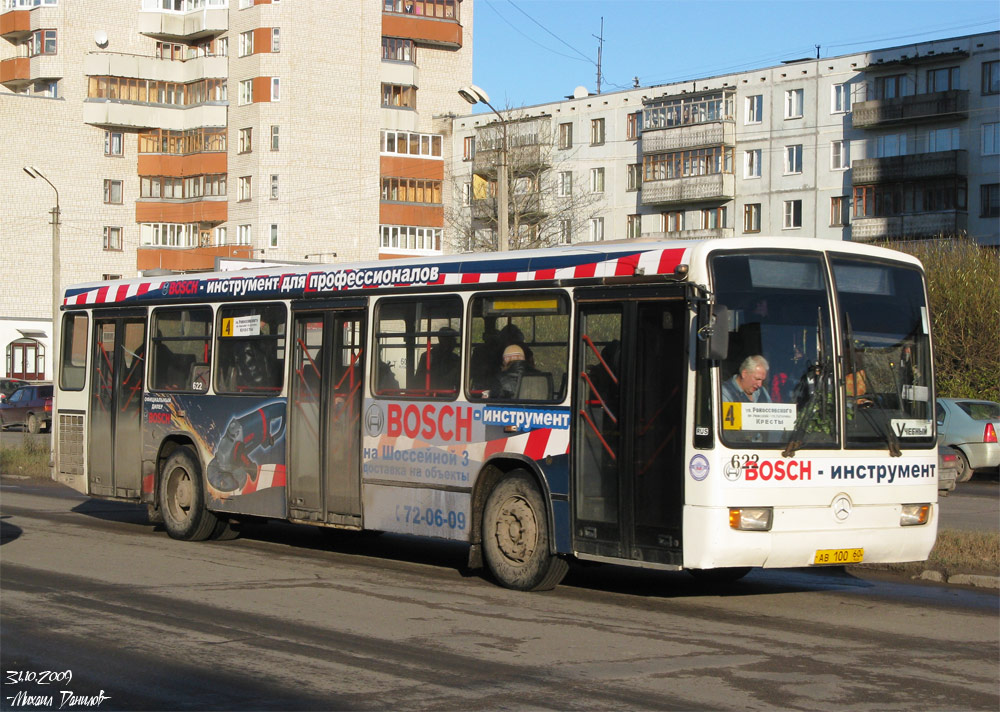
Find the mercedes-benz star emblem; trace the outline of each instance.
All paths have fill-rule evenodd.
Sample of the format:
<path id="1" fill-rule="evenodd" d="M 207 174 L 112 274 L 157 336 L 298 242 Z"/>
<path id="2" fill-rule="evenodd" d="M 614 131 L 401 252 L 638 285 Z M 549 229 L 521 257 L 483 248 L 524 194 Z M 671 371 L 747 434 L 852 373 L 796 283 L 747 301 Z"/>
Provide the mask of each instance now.
<path id="1" fill-rule="evenodd" d="M 846 520 L 850 515 L 852 511 L 852 503 L 850 499 L 847 495 L 839 495 L 833 500 L 832 507 L 835 517 L 840 521 Z"/>

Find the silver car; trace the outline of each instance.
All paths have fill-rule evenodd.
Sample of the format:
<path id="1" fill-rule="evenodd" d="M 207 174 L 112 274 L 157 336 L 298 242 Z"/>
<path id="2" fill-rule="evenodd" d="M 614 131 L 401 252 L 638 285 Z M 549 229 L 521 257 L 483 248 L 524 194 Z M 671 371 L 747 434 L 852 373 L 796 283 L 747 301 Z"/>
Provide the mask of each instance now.
<path id="1" fill-rule="evenodd" d="M 960 453 L 958 482 L 967 481 L 976 469 L 989 469 L 996 471 L 1000 466 L 1000 446 L 997 435 L 1000 430 L 1000 404 L 990 401 L 955 398 L 937 398 L 936 416 L 940 445 L 950 445 Z"/>

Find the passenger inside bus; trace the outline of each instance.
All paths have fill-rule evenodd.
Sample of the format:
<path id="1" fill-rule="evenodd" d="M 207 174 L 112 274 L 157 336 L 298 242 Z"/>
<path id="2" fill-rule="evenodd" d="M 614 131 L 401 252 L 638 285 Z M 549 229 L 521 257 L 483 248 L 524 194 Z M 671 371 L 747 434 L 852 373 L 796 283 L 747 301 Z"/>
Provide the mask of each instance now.
<path id="1" fill-rule="evenodd" d="M 517 344 L 511 344 L 505 348 L 502 357 L 502 368 L 488 389 L 490 399 L 549 400 L 552 391 L 551 374 L 543 373 L 534 368 L 527 359 L 525 348 Z"/>
<path id="2" fill-rule="evenodd" d="M 421 388 L 431 391 L 457 391 L 458 388 L 461 358 L 455 351 L 458 340 L 458 332 L 450 327 L 443 327 L 437 331 L 437 343 L 432 346 L 419 357 L 417 368 L 414 375 L 414 387 Z"/>

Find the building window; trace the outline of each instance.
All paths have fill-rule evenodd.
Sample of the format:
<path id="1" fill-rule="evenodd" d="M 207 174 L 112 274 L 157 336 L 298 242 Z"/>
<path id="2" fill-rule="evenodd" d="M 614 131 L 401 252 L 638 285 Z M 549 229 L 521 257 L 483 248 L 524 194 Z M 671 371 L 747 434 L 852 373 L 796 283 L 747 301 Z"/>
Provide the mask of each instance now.
<path id="1" fill-rule="evenodd" d="M 103 249 L 106 251 L 122 251 L 122 227 L 105 226 L 103 229 Z"/>
<path id="2" fill-rule="evenodd" d="M 900 74 L 887 76 L 876 77 L 874 84 L 874 99 L 883 100 L 897 98 L 909 93 L 908 80 L 906 75 Z"/>
<path id="3" fill-rule="evenodd" d="M 441 236 L 444 231 L 440 228 L 391 225 L 381 225 L 381 247 L 386 248 L 409 250 L 440 251 Z"/>
<path id="4" fill-rule="evenodd" d="M 784 216 L 783 229 L 792 229 L 801 228 L 802 224 L 802 200 L 789 200 L 784 202 Z"/>
<path id="5" fill-rule="evenodd" d="M 591 145 L 601 145 L 605 143 L 605 119 L 603 118 L 591 119 Z"/>
<path id="6" fill-rule="evenodd" d="M 752 149 L 744 152 L 744 178 L 761 178 L 761 171 L 762 149 Z"/>
<path id="7" fill-rule="evenodd" d="M 123 200 L 122 191 L 122 181 L 118 180 L 104 180 L 104 203 L 109 204 L 122 204 Z"/>
<path id="8" fill-rule="evenodd" d="M 638 111 L 627 115 L 626 122 L 626 140 L 634 140 L 639 137 L 641 130 L 641 120 L 642 112 Z"/>
<path id="9" fill-rule="evenodd" d="M 952 128 L 932 129 L 927 133 L 927 153 L 956 150 L 960 149 L 959 140 L 959 130 L 956 126 Z"/>
<path id="10" fill-rule="evenodd" d="M 382 106 L 390 108 L 399 108 L 416 109 L 416 87 L 409 85 L 403 85 L 382 83 Z"/>
<path id="11" fill-rule="evenodd" d="M 761 227 L 761 203 L 754 204 L 744 204 L 744 218 L 743 233 L 755 233 L 760 232 Z"/>
<path id="12" fill-rule="evenodd" d="M 251 245 L 251 224 L 238 225 L 237 245 Z"/>
<path id="13" fill-rule="evenodd" d="M 786 155 L 785 174 L 798 174 L 802 172 L 802 144 L 790 145 L 786 147 Z"/>
<path id="14" fill-rule="evenodd" d="M 279 191 L 279 176 L 275 174 L 270 174 L 270 200 L 277 200 Z"/>
<path id="15" fill-rule="evenodd" d="M 955 66 L 928 70 L 926 79 L 927 85 L 927 93 L 931 93 L 959 89 L 959 67 Z"/>
<path id="16" fill-rule="evenodd" d="M 392 177 L 383 177 L 382 182 L 381 200 L 385 201 L 442 205 L 442 181 Z"/>
<path id="17" fill-rule="evenodd" d="M 442 158 L 442 135 L 389 130 L 381 130 L 380 149 L 381 154 L 429 158 Z"/>
<path id="18" fill-rule="evenodd" d="M 835 140 L 831 142 L 831 170 L 844 170 L 848 169 L 850 165 L 849 152 L 849 142 L 842 140 Z"/>
<path id="19" fill-rule="evenodd" d="M 276 28 L 272 28 L 271 35 L 271 53 L 280 53 L 280 28 L 274 27 Z"/>
<path id="20" fill-rule="evenodd" d="M 1000 217 L 1000 184 L 985 184 L 981 186 L 981 208 L 980 213 L 981 217 L 995 218 Z"/>
<path id="21" fill-rule="evenodd" d="M 559 172 L 558 181 L 558 195 L 562 197 L 572 196 L 572 172 L 568 171 Z"/>
<path id="22" fill-rule="evenodd" d="M 140 245 L 175 247 L 196 247 L 198 243 L 199 225 L 195 223 L 190 224 L 168 223 L 140 223 Z"/>
<path id="23" fill-rule="evenodd" d="M 250 201 L 252 197 L 252 176 L 243 176 L 238 178 L 238 201 Z"/>
<path id="24" fill-rule="evenodd" d="M 848 218 L 847 219 L 848 196 L 835 196 L 831 198 L 830 223 L 830 227 L 841 227 L 847 224 Z"/>
<path id="25" fill-rule="evenodd" d="M 996 60 L 982 63 L 982 72 L 981 93 L 984 95 L 1000 94 L 1000 61 Z"/>
<path id="26" fill-rule="evenodd" d="M 214 245 L 221 246 L 226 244 L 227 236 L 227 227 L 216 227 L 213 232 L 214 234 Z"/>
<path id="27" fill-rule="evenodd" d="M 253 29 L 239 34 L 238 49 L 238 56 L 241 57 L 252 55 L 254 51 L 253 43 L 254 35 Z"/>
<path id="28" fill-rule="evenodd" d="M 831 113 L 845 113 L 850 111 L 850 95 L 849 90 L 850 88 L 848 84 L 837 84 L 832 86 L 831 91 Z"/>
<path id="29" fill-rule="evenodd" d="M 701 210 L 702 225 L 702 229 L 721 229 L 726 227 L 727 208 L 725 206 L 721 207 Z"/>
<path id="30" fill-rule="evenodd" d="M 271 223 L 270 227 L 268 245 L 269 248 L 277 248 L 279 245 L 279 228 L 278 224 Z"/>
<path id="31" fill-rule="evenodd" d="M 627 191 L 636 191 L 640 189 L 642 180 L 642 164 L 635 163 L 637 164 L 628 164 L 627 169 Z"/>
<path id="32" fill-rule="evenodd" d="M 26 43 L 27 47 L 28 56 L 33 57 L 43 55 L 55 55 L 57 52 L 57 31 L 54 29 L 38 30 L 30 34 Z"/>
<path id="33" fill-rule="evenodd" d="M 559 123 L 558 144 L 558 149 L 568 149 L 572 147 L 573 143 L 573 128 L 572 123 Z"/>
<path id="34" fill-rule="evenodd" d="M 745 124 L 758 124 L 762 122 L 763 112 L 763 95 L 753 95 L 745 98 Z"/>
<path id="35" fill-rule="evenodd" d="M 415 63 L 415 46 L 412 40 L 392 37 L 382 37 L 382 59 L 402 62 Z"/>
<path id="36" fill-rule="evenodd" d="M 605 169 L 601 167 L 591 169 L 591 193 L 603 193 L 605 189 Z"/>
<path id="37" fill-rule="evenodd" d="M 279 151 L 279 125 L 270 125 L 270 150 L 275 152 Z"/>
<path id="38" fill-rule="evenodd" d="M 472 184 L 467 182 L 462 184 L 461 189 L 461 202 L 462 206 L 467 207 L 472 204 Z"/>
<path id="39" fill-rule="evenodd" d="M 238 152 L 242 154 L 252 152 L 252 128 L 243 128 L 239 130 Z"/>
<path id="40" fill-rule="evenodd" d="M 560 244 L 572 244 L 572 224 L 571 220 L 565 219 L 561 219 L 559 222 L 559 238 Z"/>
<path id="41" fill-rule="evenodd" d="M 250 79 L 240 81 L 239 87 L 238 105 L 246 105 L 253 102 L 253 80 Z"/>
<path id="42" fill-rule="evenodd" d="M 119 131 L 104 131 L 104 154 L 107 156 L 123 156 L 123 133 Z"/>
<path id="43" fill-rule="evenodd" d="M 626 229 L 626 238 L 637 238 L 641 236 L 641 216 L 638 214 L 632 214 L 627 216 Z"/>
<path id="44" fill-rule="evenodd" d="M 804 89 L 794 89 L 785 91 L 785 119 L 802 118 L 803 114 L 804 98 Z"/>
<path id="45" fill-rule="evenodd" d="M 985 123 L 982 127 L 982 155 L 997 155 L 1000 151 L 1000 122 Z"/>
<path id="46" fill-rule="evenodd" d="M 270 83 L 271 91 L 270 102 L 276 102 L 280 101 L 280 78 L 276 77 L 272 77 Z"/>
<path id="47" fill-rule="evenodd" d="M 877 137 L 874 141 L 874 157 L 881 158 L 906 155 L 907 151 L 907 139 L 906 134 L 890 134 Z"/>
<path id="48" fill-rule="evenodd" d="M 118 280 L 122 278 L 122 274 L 117 274 L 103 273 L 102 276 L 102 281 L 109 281 Z"/>
<path id="49" fill-rule="evenodd" d="M 604 217 L 596 217 L 591 219 L 590 220 L 590 237 L 591 241 L 600 241 L 604 239 Z"/>
<path id="50" fill-rule="evenodd" d="M 668 233 L 678 232 L 683 231 L 684 227 L 683 212 L 677 211 L 662 213 L 662 231 Z"/>
<path id="51" fill-rule="evenodd" d="M 733 172 L 733 149 L 721 146 L 680 151 L 674 153 L 650 154 L 643 157 L 643 182 L 674 179 Z"/>
<path id="52" fill-rule="evenodd" d="M 474 159 L 476 146 L 475 143 L 475 136 L 466 136 L 463 140 L 463 161 L 469 161 Z"/>

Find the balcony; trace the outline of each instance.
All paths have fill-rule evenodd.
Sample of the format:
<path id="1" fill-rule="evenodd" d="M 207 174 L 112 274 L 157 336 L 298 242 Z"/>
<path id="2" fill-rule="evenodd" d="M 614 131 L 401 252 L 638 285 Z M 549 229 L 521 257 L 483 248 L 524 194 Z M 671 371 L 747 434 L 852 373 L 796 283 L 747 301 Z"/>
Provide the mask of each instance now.
<path id="1" fill-rule="evenodd" d="M 83 119 L 84 123 L 102 127 L 118 127 L 126 129 L 136 129 L 159 128 L 179 131 L 208 126 L 226 126 L 227 112 L 227 105 L 202 105 L 187 107 L 170 106 L 155 104 L 129 103 L 104 99 L 86 99 L 83 105 Z"/>
<path id="2" fill-rule="evenodd" d="M 11 58 L 0 61 L 0 83 L 12 90 L 15 91 L 25 86 L 31 82 L 30 71 L 30 60 L 27 58 Z"/>
<path id="3" fill-rule="evenodd" d="M 26 38 L 32 30 L 31 23 L 30 10 L 16 10 L 0 14 L 0 36 L 12 43 L 17 43 Z"/>
<path id="4" fill-rule="evenodd" d="M 518 193 L 510 196 L 508 208 L 511 215 L 517 215 L 519 222 L 523 224 L 533 224 L 544 218 L 547 214 L 542 193 L 536 191 L 528 193 Z M 498 209 L 497 199 L 493 196 L 485 198 L 478 198 L 471 201 L 472 216 L 474 220 L 480 220 L 497 221 Z"/>
<path id="5" fill-rule="evenodd" d="M 382 35 L 410 39 L 419 43 L 453 50 L 462 48 L 463 29 L 459 21 L 459 0 L 385 0 L 385 7 L 382 17 Z"/>
<path id="6" fill-rule="evenodd" d="M 852 108 L 852 127 L 860 129 L 869 129 L 882 126 L 968 118 L 969 90 L 950 90 L 926 94 L 920 94 L 881 100 L 877 99 L 854 104 Z"/>
<path id="7" fill-rule="evenodd" d="M 219 35 L 228 30 L 228 8 L 208 8 L 185 13 L 179 13 L 170 11 L 146 10 L 139 13 L 138 20 L 140 33 L 159 40 L 189 42 Z"/>
<path id="8" fill-rule="evenodd" d="M 643 233 L 642 238 L 650 238 L 658 240 L 673 240 L 718 239 L 734 237 L 735 233 L 734 228 L 706 228 L 704 229 L 695 229 L 672 232 L 659 232 Z"/>
<path id="9" fill-rule="evenodd" d="M 83 73 L 88 76 L 109 76 L 175 82 L 184 84 L 207 78 L 228 78 L 228 57 L 199 57 L 181 61 L 175 61 L 142 55 L 108 52 L 91 52 L 85 56 Z"/>
<path id="10" fill-rule="evenodd" d="M 239 259 L 253 259 L 253 248 L 248 245 L 227 245 L 212 247 L 182 247 L 140 246 L 137 251 L 137 270 L 142 271 L 157 269 L 176 271 L 199 271 L 214 270 L 216 257 Z"/>
<path id="11" fill-rule="evenodd" d="M 641 136 L 641 146 L 643 154 L 663 153 L 702 147 L 717 146 L 735 146 L 735 122 L 726 120 L 714 123 L 651 129 L 644 129 Z"/>
<path id="12" fill-rule="evenodd" d="M 714 174 L 710 175 L 666 180 L 647 181 L 642 184 L 642 205 L 667 205 L 732 200 L 735 196 L 735 180 L 733 174 Z"/>
<path id="13" fill-rule="evenodd" d="M 939 152 L 856 160 L 851 164 L 852 185 L 870 185 L 884 183 L 893 183 L 927 179 L 965 176 L 968 172 L 968 155 L 965 149 Z"/>
<path id="14" fill-rule="evenodd" d="M 136 223 L 192 223 L 194 222 L 218 224 L 227 220 L 228 212 L 228 202 L 226 197 L 180 201 L 140 200 L 136 202 Z"/>
<path id="15" fill-rule="evenodd" d="M 228 155 L 225 151 L 180 155 L 142 153 L 138 155 L 138 167 L 137 172 L 139 176 L 166 176 L 183 177 L 227 173 Z"/>
<path id="16" fill-rule="evenodd" d="M 968 216 L 966 211 L 953 210 L 949 211 L 918 213 L 887 217 L 853 218 L 851 225 L 851 239 L 856 242 L 866 242 L 896 239 L 922 239 L 943 236 L 954 236 L 966 234 L 968 226 Z"/>

